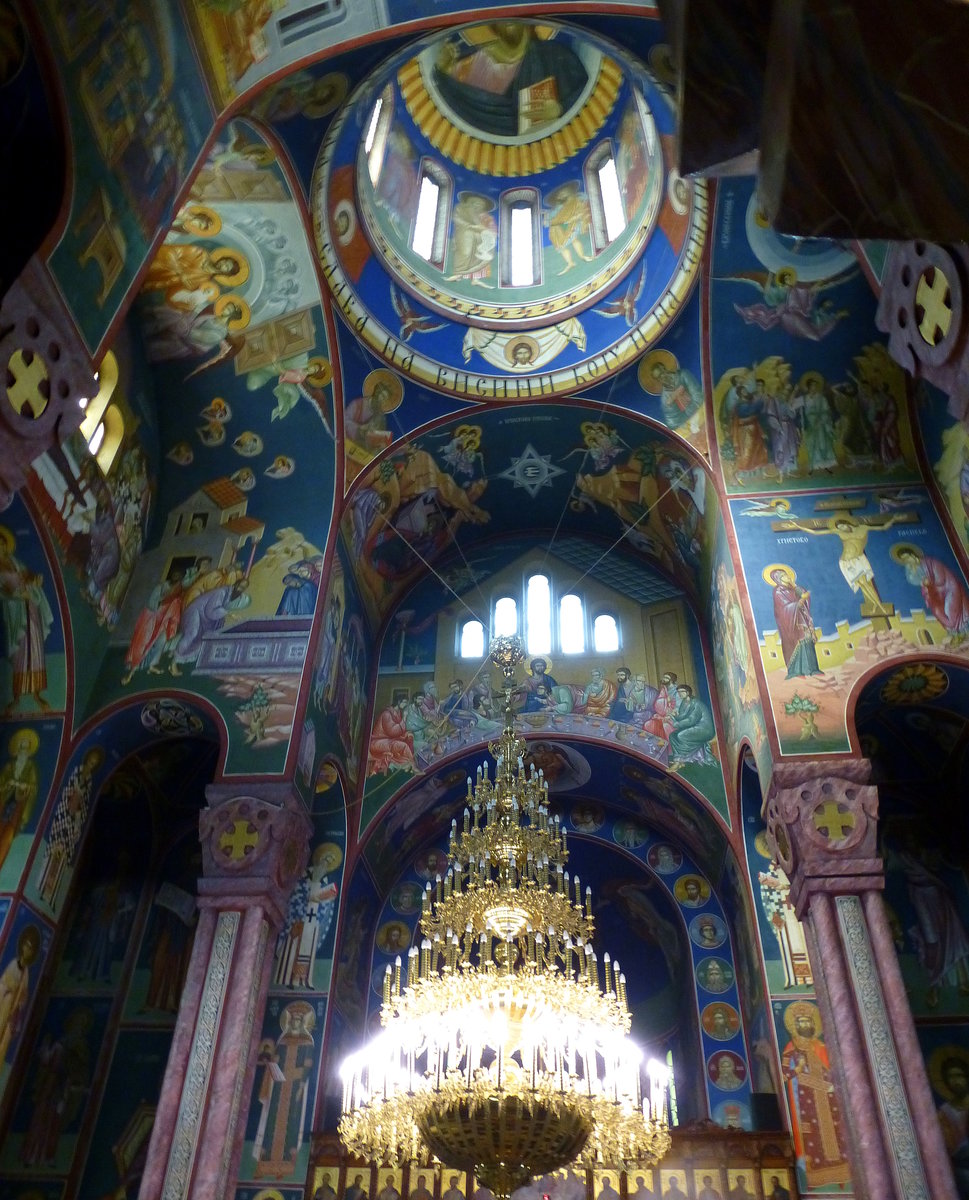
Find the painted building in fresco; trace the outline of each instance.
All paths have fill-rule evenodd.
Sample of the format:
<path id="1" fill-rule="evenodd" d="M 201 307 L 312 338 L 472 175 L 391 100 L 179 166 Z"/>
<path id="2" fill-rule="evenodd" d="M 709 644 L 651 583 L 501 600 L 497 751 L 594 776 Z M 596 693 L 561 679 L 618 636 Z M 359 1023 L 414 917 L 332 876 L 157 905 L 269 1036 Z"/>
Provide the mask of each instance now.
<path id="1" fill-rule="evenodd" d="M 465 1200 L 478 1184 L 444 1167 L 350 1165 L 334 1151 L 341 1057 L 378 1026 L 383 970 L 416 939 L 422 889 L 442 868 L 450 823 L 508 708 L 568 833 L 573 868 L 594 888 L 597 930 L 625 966 L 635 1037 L 674 1066 L 677 1120 L 708 1140 L 709 1162 L 546 1180 L 556 1197 L 735 1199 L 969 1197 L 969 845 L 963 805 L 969 737 L 969 424 L 955 399 L 903 367 L 878 315 L 885 247 L 780 236 L 763 216 L 753 178 L 685 179 L 677 172 L 675 84 L 667 35 L 654 9 L 633 0 L 590 18 L 573 5 L 486 11 L 454 3 L 251 1 L 27 6 L 0 0 L 0 111 L 46 131 L 70 181 L 53 228 L 23 217 L 34 258 L 1 281 L 3 380 L 0 552 L 0 1200 L 189 1196 L 266 1200 L 402 1195 Z M 526 663 L 507 697 L 487 664 L 488 639 L 506 630 L 527 640 Z M 780 1166 L 745 1166 L 724 1149 L 738 1130 L 773 1136 Z"/>

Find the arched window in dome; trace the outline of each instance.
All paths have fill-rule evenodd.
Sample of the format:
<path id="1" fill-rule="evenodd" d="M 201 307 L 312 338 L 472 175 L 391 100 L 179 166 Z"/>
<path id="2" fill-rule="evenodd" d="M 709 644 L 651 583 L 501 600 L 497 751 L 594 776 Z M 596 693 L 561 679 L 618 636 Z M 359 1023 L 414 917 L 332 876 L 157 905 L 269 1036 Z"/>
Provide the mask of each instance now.
<path id="1" fill-rule="evenodd" d="M 460 629 L 459 653 L 461 658 L 483 658 L 485 651 L 484 627 L 481 621 L 475 619 L 466 621 Z"/>
<path id="2" fill-rule="evenodd" d="M 580 654 L 585 652 L 585 616 L 582 598 L 572 592 L 561 598 L 559 606 L 559 636 L 561 651 L 566 654 Z"/>
<path id="3" fill-rule="evenodd" d="M 443 271 L 452 185 L 448 173 L 435 161 L 425 158 L 421 163 L 419 195 L 411 245 L 416 254 L 438 269 Z"/>
<path id="4" fill-rule="evenodd" d="M 612 613 L 601 613 L 595 617 L 593 625 L 593 638 L 594 648 L 597 653 L 608 653 L 620 650 L 618 622 Z"/>
<path id="5" fill-rule="evenodd" d="M 384 161 L 388 136 L 393 114 L 393 97 L 392 86 L 388 84 L 374 104 L 368 124 L 364 142 L 364 150 L 367 156 L 368 171 L 372 186 L 376 187 Z"/>
<path id="6" fill-rule="evenodd" d="M 586 162 L 585 171 L 586 187 L 591 209 L 593 241 L 597 252 L 604 249 L 626 229 L 627 220 L 611 143 L 607 141 L 597 146 Z"/>
<path id="7" fill-rule="evenodd" d="M 538 192 L 534 188 L 523 187 L 504 192 L 500 201 L 499 224 L 499 265 L 501 286 L 530 287 L 541 283 L 541 245 Z"/>

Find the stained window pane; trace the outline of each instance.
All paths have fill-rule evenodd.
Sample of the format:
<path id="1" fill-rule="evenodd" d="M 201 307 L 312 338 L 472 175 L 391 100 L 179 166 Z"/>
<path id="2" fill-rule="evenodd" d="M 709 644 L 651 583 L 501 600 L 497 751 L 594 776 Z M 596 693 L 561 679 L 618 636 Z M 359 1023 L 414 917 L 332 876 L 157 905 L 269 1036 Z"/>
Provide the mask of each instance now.
<path id="1" fill-rule="evenodd" d="M 560 604 L 559 622 L 560 626 L 560 640 L 562 653 L 572 654 L 581 653 L 585 651 L 585 636 L 583 607 L 581 598 L 573 593 L 563 597 Z"/>
<path id="2" fill-rule="evenodd" d="M 596 617 L 594 624 L 594 648 L 597 653 L 605 653 L 619 650 L 619 632 L 615 617 L 609 614 L 602 614 Z"/>
<path id="3" fill-rule="evenodd" d="M 530 654 L 551 652 L 551 614 L 550 587 L 548 578 L 542 575 L 533 575 L 528 581 L 526 598 L 527 610 L 527 649 Z"/>
<path id="4" fill-rule="evenodd" d="M 517 604 L 513 597 L 502 597 L 496 602 L 494 617 L 494 631 L 496 636 L 515 636 L 518 632 L 518 621 Z"/>
<path id="5" fill-rule="evenodd" d="M 475 620 L 465 622 L 461 632 L 460 655 L 465 658 L 479 658 L 484 656 L 484 628 L 482 622 Z"/>

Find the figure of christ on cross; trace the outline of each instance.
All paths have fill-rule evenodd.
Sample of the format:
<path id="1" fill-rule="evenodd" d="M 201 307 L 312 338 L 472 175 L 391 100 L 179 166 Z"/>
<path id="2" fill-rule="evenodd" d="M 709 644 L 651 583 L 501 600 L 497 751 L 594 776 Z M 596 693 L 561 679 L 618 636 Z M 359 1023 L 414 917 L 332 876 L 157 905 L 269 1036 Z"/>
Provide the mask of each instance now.
<path id="1" fill-rule="evenodd" d="M 840 511 L 829 518 L 791 518 L 772 522 L 772 530 L 777 531 L 797 530 L 814 535 L 831 534 L 840 537 L 842 545 L 838 565 L 845 580 L 854 592 L 860 592 L 868 606 L 868 611 L 862 606 L 862 616 L 893 615 L 894 607 L 882 601 L 875 583 L 873 569 L 865 552 L 869 533 L 873 530 L 884 530 L 894 525 L 918 522 L 918 513 L 898 512 L 866 517 L 857 517 Z"/>

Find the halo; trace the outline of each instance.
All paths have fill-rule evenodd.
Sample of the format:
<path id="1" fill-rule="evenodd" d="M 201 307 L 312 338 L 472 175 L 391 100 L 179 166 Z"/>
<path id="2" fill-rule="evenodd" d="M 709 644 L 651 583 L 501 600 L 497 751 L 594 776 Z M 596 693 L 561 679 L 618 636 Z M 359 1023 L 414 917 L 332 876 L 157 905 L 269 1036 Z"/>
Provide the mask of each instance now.
<path id="1" fill-rule="evenodd" d="M 920 559 L 924 557 L 923 551 L 915 544 L 908 542 L 898 542 L 890 548 L 889 553 L 892 560 L 901 565 L 900 556 L 903 552 L 909 552 L 914 554 Z"/>
<path id="2" fill-rule="evenodd" d="M 104 748 L 99 745 L 95 745 L 86 751 L 82 757 L 82 762 L 90 760 L 93 764 L 90 769 L 94 771 L 98 769 L 103 765 L 106 756 Z"/>
<path id="3" fill-rule="evenodd" d="M 227 306 L 231 303 L 237 305 L 240 310 L 240 315 L 229 320 L 226 325 L 227 331 L 233 332 L 245 328 L 249 323 L 251 316 L 251 310 L 247 302 L 235 293 L 228 293 L 220 296 L 215 302 L 213 311 L 216 316 L 221 316 Z"/>
<path id="4" fill-rule="evenodd" d="M 507 342 L 504 349 L 504 356 L 510 365 L 531 367 L 535 365 L 535 361 L 540 353 L 539 344 L 535 338 L 521 333 Z M 514 351 L 520 345 L 525 345 L 529 347 L 531 355 L 527 364 L 519 364 L 515 362 Z"/>
<path id="5" fill-rule="evenodd" d="M 640 361 L 637 374 L 640 385 L 648 394 L 659 395 L 663 389 L 656 377 L 658 367 L 665 371 L 676 371 L 679 365 L 675 356 L 668 350 L 660 348 L 652 351 L 645 355 Z"/>
<path id="6" fill-rule="evenodd" d="M 306 102 L 303 107 L 303 115 L 311 119 L 319 119 L 334 110 L 342 101 L 345 97 L 348 89 L 348 78 L 344 73 L 334 72 L 322 77 L 311 86 L 311 91 L 317 98 Z"/>
<path id="7" fill-rule="evenodd" d="M 285 1033 L 288 1022 L 282 1019 L 286 1014 L 293 1015 L 300 1012 L 304 1019 L 304 1028 L 307 1033 L 311 1032 L 315 1025 L 316 1015 L 312 1005 L 306 1001 L 296 1001 L 287 1005 L 280 1014 L 280 1029 Z"/>
<path id="8" fill-rule="evenodd" d="M 791 1037 L 800 1036 L 795 1033 L 794 1023 L 797 1016 L 805 1014 L 809 1015 L 814 1023 L 816 1032 L 821 1030 L 820 1012 L 817 1004 L 806 1000 L 798 1000 L 789 1005 L 784 1014 L 783 1021 L 786 1029 Z"/>
<path id="9" fill-rule="evenodd" d="M 822 389 L 825 383 L 824 377 L 819 371 L 810 370 L 803 373 L 798 382 L 797 391 L 805 390 L 809 382 L 817 382 Z"/>
<path id="10" fill-rule="evenodd" d="M 547 655 L 541 654 L 535 654 L 529 658 L 528 664 L 525 670 L 529 676 L 533 676 L 532 663 L 539 660 L 543 661 L 546 666 L 546 675 L 552 668 L 552 661 Z"/>
<path id="11" fill-rule="evenodd" d="M 754 846 L 758 854 L 769 860 L 773 858 L 767 840 L 767 834 L 766 830 L 761 830 L 755 835 L 754 842 Z"/>
<path id="12" fill-rule="evenodd" d="M 36 753 L 39 746 L 39 736 L 33 728 L 27 727 L 18 730 L 11 735 L 8 744 L 8 751 L 11 757 L 15 757 L 17 752 L 17 745 L 22 739 L 26 738 L 29 744 L 28 755 L 32 756 Z"/>
<path id="13" fill-rule="evenodd" d="M 214 237 L 222 230 L 222 220 L 219 214 L 211 207 L 199 204 L 191 204 L 184 209 L 185 215 L 182 219 L 182 226 L 190 232 L 204 236 Z M 206 218 L 210 223 L 206 225 L 200 224 L 198 217 Z"/>
<path id="14" fill-rule="evenodd" d="M 341 864 L 343 860 L 342 850 L 336 843 L 330 842 L 326 842 L 321 844 L 315 849 L 311 858 L 311 862 L 315 865 L 321 864 L 326 857 L 335 855 L 336 859 L 333 869 Z"/>
<path id="15" fill-rule="evenodd" d="M 928 1074 L 934 1090 L 947 1101 L 955 1099 L 944 1079 L 942 1070 L 943 1064 L 950 1060 L 956 1060 L 964 1069 L 969 1077 L 969 1052 L 963 1047 L 950 1043 L 936 1048 L 929 1057 L 927 1065 Z"/>
<path id="16" fill-rule="evenodd" d="M 670 169 L 667 181 L 667 194 L 670 205 L 675 213 L 680 216 L 684 216 L 688 212 L 689 206 L 690 189 L 688 183 L 675 169 Z"/>
<path id="17" fill-rule="evenodd" d="M 16 539 L 10 530 L 6 526 L 0 525 L 0 541 L 3 545 L 7 554 L 11 556 L 16 546 Z"/>
<path id="18" fill-rule="evenodd" d="M 354 238 L 357 228 L 357 216 L 356 211 L 351 201 L 343 198 L 335 206 L 333 212 L 333 223 L 335 232 L 336 220 L 341 214 L 348 218 L 348 228 L 343 234 L 336 233 L 336 240 L 342 246 L 346 245 Z"/>
<path id="19" fill-rule="evenodd" d="M 797 281 L 797 271 L 791 266 L 784 266 L 777 271 L 775 275 L 776 281 L 783 286 L 794 286 Z"/>
<path id="20" fill-rule="evenodd" d="M 235 270 L 229 273 L 220 273 L 213 276 L 219 284 L 226 286 L 233 286 L 244 283 L 248 277 L 250 269 L 248 260 L 241 251 L 227 247 L 218 247 L 209 253 L 210 261 L 214 262 L 222 258 L 228 258 L 236 264 Z"/>
<path id="21" fill-rule="evenodd" d="M 793 584 L 796 580 L 796 573 L 792 567 L 784 563 L 777 562 L 769 564 L 762 570 L 762 576 L 765 582 L 773 588 L 777 586 L 772 579 L 771 576 L 775 571 L 780 570 L 784 571 L 788 576 Z"/>
<path id="22" fill-rule="evenodd" d="M 562 202 L 562 198 L 578 191 L 579 183 L 578 179 L 571 179 L 557 185 L 546 197 L 547 204 L 551 206 L 556 206 Z"/>
<path id="23" fill-rule="evenodd" d="M 313 368 L 306 376 L 306 381 L 316 387 L 325 387 L 332 381 L 332 367 L 329 360 L 322 356 L 313 356 L 308 361 L 308 367 Z"/>
<path id="24" fill-rule="evenodd" d="M 382 383 L 391 391 L 391 399 L 381 406 L 383 412 L 388 413 L 396 410 L 401 404 L 403 395 L 403 383 L 395 373 L 385 368 L 379 368 L 370 372 L 364 379 L 362 390 L 364 397 L 371 398 L 378 385 Z"/>

